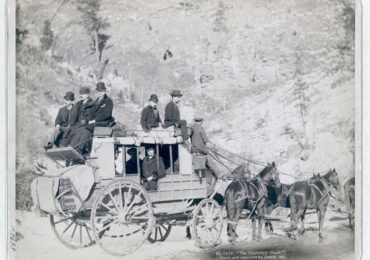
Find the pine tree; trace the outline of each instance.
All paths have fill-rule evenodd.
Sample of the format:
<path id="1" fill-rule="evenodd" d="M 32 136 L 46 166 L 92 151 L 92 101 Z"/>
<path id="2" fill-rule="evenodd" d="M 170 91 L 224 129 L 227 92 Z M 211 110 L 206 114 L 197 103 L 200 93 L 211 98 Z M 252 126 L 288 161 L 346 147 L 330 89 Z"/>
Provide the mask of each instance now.
<path id="1" fill-rule="evenodd" d="M 97 60 L 100 61 L 101 56 L 100 55 L 101 50 L 99 47 L 100 42 L 99 41 L 99 31 L 107 27 L 108 23 L 103 20 L 98 14 L 100 10 L 100 4 L 101 0 L 78 0 L 78 9 L 81 13 L 81 24 L 85 29 L 86 33 L 91 37 L 91 43 L 90 48 L 93 53 L 94 51 L 97 56 Z"/>

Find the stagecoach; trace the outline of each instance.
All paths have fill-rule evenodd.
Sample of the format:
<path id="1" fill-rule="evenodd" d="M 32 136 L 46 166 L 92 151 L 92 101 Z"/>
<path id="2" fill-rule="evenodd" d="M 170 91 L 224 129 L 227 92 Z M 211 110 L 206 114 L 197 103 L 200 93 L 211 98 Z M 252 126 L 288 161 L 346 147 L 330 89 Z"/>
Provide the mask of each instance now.
<path id="1" fill-rule="evenodd" d="M 137 249 L 146 241 L 152 242 L 163 241 L 169 236 L 172 225 L 190 225 L 197 245 L 202 248 L 214 247 L 219 240 L 222 229 L 223 219 L 221 207 L 214 198 L 215 192 L 215 180 L 211 174 L 205 174 L 204 158 L 193 155 L 183 144 L 181 136 L 175 136 L 173 131 L 163 131 L 149 135 L 137 132 L 123 135 L 116 135 L 108 128 L 96 128 L 91 143 L 91 151 L 87 157 L 82 156 L 70 147 L 50 149 L 45 154 L 59 165 L 58 169 L 48 171 L 45 175 L 36 178 L 32 183 L 33 197 L 40 210 L 49 215 L 52 228 L 57 238 L 66 246 L 73 249 L 87 247 L 97 244 L 111 255 L 125 255 L 131 253 Z M 156 156 L 162 156 L 166 170 L 166 176 L 158 181 L 158 189 L 154 191 L 148 191 L 143 188 L 140 172 L 141 168 L 141 160 L 145 157 L 145 145 L 154 145 L 156 150 Z"/>

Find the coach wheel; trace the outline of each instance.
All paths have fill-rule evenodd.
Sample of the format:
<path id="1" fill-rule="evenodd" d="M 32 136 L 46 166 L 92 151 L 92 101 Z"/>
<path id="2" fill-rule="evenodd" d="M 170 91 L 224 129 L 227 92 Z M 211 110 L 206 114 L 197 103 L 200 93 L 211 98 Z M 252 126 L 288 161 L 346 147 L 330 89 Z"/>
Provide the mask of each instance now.
<path id="1" fill-rule="evenodd" d="M 168 237 L 170 233 L 171 229 L 172 226 L 170 224 L 162 223 L 157 223 L 153 229 L 153 230 L 149 236 L 148 239 L 148 241 L 152 243 L 165 241 Z"/>
<path id="2" fill-rule="evenodd" d="M 70 216 L 66 215 L 61 216 L 55 215 L 50 215 L 50 223 L 53 231 L 59 241 L 67 247 L 73 249 L 77 249 L 82 248 L 89 247 L 95 244 L 92 234 L 89 221 L 84 221 L 79 219 L 75 219 L 72 213 Z"/>
<path id="3" fill-rule="evenodd" d="M 192 224 L 193 234 L 194 234 L 197 246 L 204 248 L 209 248 L 213 247 L 218 243 L 222 230 L 223 223 L 221 206 L 220 208 L 219 204 L 215 200 L 211 199 L 202 200 L 194 210 Z"/>
<path id="4" fill-rule="evenodd" d="M 125 180 L 116 180 L 101 191 L 94 202 L 91 215 L 91 223 L 93 232 L 95 239 L 100 247 L 110 254 L 120 256 L 130 254 L 139 248 L 148 238 L 155 223 L 155 219 L 153 215 L 153 210 L 146 191 L 139 185 L 133 182 Z"/>

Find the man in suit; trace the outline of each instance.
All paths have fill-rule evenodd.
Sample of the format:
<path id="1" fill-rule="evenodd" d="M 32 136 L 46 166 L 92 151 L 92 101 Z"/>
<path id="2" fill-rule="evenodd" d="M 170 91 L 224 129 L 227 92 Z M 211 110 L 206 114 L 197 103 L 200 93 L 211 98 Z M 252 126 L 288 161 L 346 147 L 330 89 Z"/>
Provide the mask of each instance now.
<path id="1" fill-rule="evenodd" d="M 80 100 L 76 104 L 72 114 L 72 131 L 70 140 L 69 145 L 81 154 L 85 154 L 89 139 L 91 138 L 93 129 L 93 125 L 88 124 L 94 117 L 94 102 L 90 96 L 90 89 L 87 87 L 81 87 L 79 92 L 80 94 Z"/>
<path id="2" fill-rule="evenodd" d="M 98 82 L 96 86 L 96 92 L 97 98 L 94 104 L 94 119 L 89 122 L 89 124 L 92 124 L 96 126 L 100 126 L 104 127 L 113 126 L 114 122 L 114 119 L 112 115 L 113 107 L 113 102 L 111 98 L 106 95 L 106 88 L 104 83 L 102 82 Z"/>
<path id="3" fill-rule="evenodd" d="M 166 176 L 165 168 L 164 163 L 162 157 L 161 158 L 158 154 L 158 159 L 156 158 L 155 149 L 153 146 L 150 146 L 146 149 L 147 155 L 144 159 L 142 165 L 142 177 L 143 185 L 146 190 L 157 190 L 158 186 L 158 179 L 163 178 Z"/>
<path id="4" fill-rule="evenodd" d="M 157 108 L 158 98 L 156 94 L 152 94 L 150 97 L 149 101 L 149 105 L 144 108 L 141 115 L 141 125 L 144 131 L 147 132 L 151 131 L 153 129 L 157 129 L 161 127 L 162 123 L 159 112 Z"/>
<path id="5" fill-rule="evenodd" d="M 184 143 L 186 143 L 188 138 L 189 138 L 187 131 L 187 124 L 186 120 L 181 120 L 180 113 L 178 106 L 181 100 L 182 94 L 180 90 L 173 90 L 170 94 L 172 98 L 172 100 L 166 105 L 165 112 L 164 128 L 167 128 L 171 126 L 174 126 L 174 128 L 179 128 L 181 129 L 181 133 Z"/>
<path id="6" fill-rule="evenodd" d="M 45 144 L 45 149 L 50 149 L 55 145 L 58 147 L 63 147 L 68 145 L 68 137 L 71 129 L 70 129 L 72 110 L 74 105 L 73 103 L 75 99 L 74 94 L 74 93 L 69 91 L 64 95 L 64 100 L 65 106 L 59 109 L 57 116 L 55 120 L 55 128 L 46 145 Z"/>

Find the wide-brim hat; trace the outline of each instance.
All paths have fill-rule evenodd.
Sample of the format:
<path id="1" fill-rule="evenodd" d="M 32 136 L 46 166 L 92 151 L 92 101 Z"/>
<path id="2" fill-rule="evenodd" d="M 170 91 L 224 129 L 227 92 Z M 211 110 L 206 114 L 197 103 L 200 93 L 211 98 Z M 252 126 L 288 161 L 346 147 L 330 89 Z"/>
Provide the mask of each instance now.
<path id="1" fill-rule="evenodd" d="M 152 101 L 158 103 L 159 100 L 157 95 L 156 94 L 152 94 L 151 96 L 150 94 L 150 98 L 149 101 Z"/>
<path id="2" fill-rule="evenodd" d="M 79 91 L 80 94 L 89 94 L 90 93 L 90 89 L 87 87 L 81 87 Z"/>
<path id="3" fill-rule="evenodd" d="M 101 92 L 105 91 L 106 89 L 105 84 L 102 82 L 98 82 L 96 86 L 96 91 Z"/>
<path id="4" fill-rule="evenodd" d="M 70 100 L 71 101 L 75 100 L 74 93 L 69 91 L 65 94 L 64 99 L 66 100 Z"/>
<path id="5" fill-rule="evenodd" d="M 181 97 L 183 95 L 180 90 L 174 90 L 169 94 L 173 97 Z"/>

